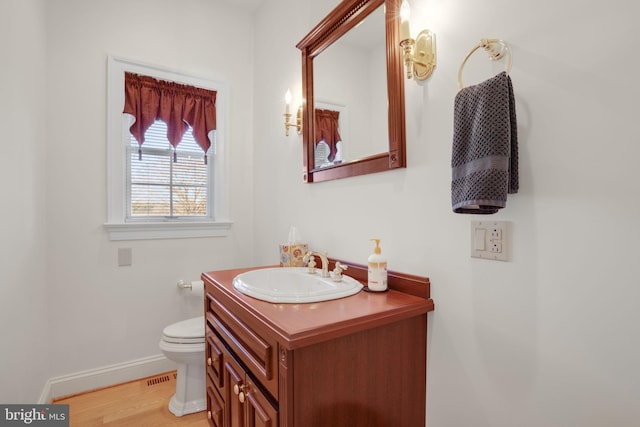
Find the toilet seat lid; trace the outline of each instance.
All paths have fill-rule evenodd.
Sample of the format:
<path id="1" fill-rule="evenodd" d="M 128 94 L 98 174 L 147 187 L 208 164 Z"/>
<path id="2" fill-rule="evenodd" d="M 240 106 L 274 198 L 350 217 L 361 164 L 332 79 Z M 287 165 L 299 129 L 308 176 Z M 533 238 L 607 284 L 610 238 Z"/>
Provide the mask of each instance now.
<path id="1" fill-rule="evenodd" d="M 164 328 L 163 333 L 163 339 L 169 342 L 204 342 L 204 316 L 189 319 L 172 324 Z"/>

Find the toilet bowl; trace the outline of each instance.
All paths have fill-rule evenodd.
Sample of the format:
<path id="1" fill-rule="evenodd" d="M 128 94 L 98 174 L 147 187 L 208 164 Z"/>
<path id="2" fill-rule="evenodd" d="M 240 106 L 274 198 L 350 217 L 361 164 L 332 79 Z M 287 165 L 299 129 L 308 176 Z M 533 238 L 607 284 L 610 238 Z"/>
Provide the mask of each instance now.
<path id="1" fill-rule="evenodd" d="M 159 346 L 165 357 L 177 363 L 177 377 L 175 394 L 171 397 L 168 410 L 178 417 L 188 414 L 202 411 L 206 409 L 206 389 L 204 322 L 204 315 L 172 324 L 164 328 L 162 337 Z"/>

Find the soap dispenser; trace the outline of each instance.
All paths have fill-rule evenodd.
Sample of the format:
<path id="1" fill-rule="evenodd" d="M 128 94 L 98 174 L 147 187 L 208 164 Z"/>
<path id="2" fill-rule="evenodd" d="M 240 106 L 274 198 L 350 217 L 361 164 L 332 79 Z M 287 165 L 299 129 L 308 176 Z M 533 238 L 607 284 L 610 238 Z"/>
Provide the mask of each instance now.
<path id="1" fill-rule="evenodd" d="M 374 249 L 374 253 L 368 257 L 368 281 L 367 290 L 373 292 L 383 292 L 387 291 L 387 259 L 381 254 L 381 250 L 379 246 L 380 239 L 372 239 L 370 240 L 375 241 L 376 245 Z"/>

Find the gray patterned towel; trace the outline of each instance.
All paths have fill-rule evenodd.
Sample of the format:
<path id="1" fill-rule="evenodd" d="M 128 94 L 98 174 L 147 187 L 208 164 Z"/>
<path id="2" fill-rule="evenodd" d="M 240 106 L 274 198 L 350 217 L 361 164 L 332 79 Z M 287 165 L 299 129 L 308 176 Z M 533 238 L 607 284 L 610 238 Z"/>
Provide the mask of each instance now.
<path id="1" fill-rule="evenodd" d="M 506 206 L 507 194 L 517 193 L 519 184 L 518 179 L 518 157 L 515 103 L 511 80 L 505 71 L 477 85 L 466 87 L 459 91 L 455 99 L 453 147 L 452 152 L 452 205 L 454 213 L 492 214 Z"/>

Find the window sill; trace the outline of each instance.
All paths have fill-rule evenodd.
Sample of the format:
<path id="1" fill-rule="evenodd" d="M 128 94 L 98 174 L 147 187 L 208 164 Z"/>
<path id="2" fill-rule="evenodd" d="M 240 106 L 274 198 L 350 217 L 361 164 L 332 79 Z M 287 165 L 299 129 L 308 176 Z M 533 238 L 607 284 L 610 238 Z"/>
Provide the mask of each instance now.
<path id="1" fill-rule="evenodd" d="M 164 239 L 187 238 L 212 237 L 223 237 L 228 235 L 232 222 L 185 222 L 177 223 L 153 222 L 151 223 L 106 223 L 104 225 L 109 234 L 109 239 L 113 241 L 130 240 Z"/>

